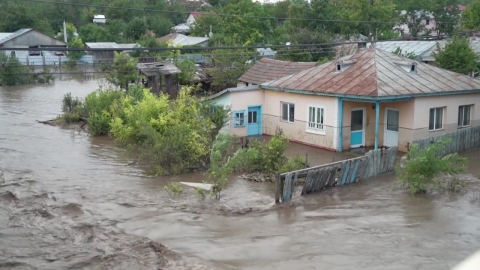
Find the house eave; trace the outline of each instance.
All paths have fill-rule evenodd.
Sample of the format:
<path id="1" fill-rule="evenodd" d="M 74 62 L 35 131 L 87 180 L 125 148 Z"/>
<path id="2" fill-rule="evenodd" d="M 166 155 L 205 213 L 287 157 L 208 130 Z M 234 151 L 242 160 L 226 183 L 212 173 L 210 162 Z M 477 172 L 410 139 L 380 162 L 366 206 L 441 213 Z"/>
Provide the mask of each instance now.
<path id="1" fill-rule="evenodd" d="M 388 96 L 363 96 L 357 95 L 337 94 L 316 92 L 303 90 L 298 90 L 282 88 L 274 87 L 266 85 L 260 85 L 260 89 L 264 89 L 292 93 L 308 95 L 313 95 L 320 96 L 341 98 L 345 100 L 357 101 L 366 102 L 383 102 L 402 101 L 406 101 L 418 97 L 425 97 L 444 96 L 465 94 L 480 93 L 480 89 L 467 90 L 451 91 L 424 93 L 404 95 Z"/>

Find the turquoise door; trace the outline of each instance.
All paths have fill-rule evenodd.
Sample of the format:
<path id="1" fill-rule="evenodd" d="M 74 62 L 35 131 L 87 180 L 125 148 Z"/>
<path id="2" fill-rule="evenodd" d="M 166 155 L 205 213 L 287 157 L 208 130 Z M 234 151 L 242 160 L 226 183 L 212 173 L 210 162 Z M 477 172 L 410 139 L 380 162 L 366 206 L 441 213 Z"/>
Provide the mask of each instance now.
<path id="1" fill-rule="evenodd" d="M 351 148 L 363 147 L 364 145 L 364 139 L 365 134 L 364 125 L 365 121 L 364 120 L 364 110 L 363 108 L 361 109 L 353 109 L 351 113 Z"/>
<path id="2" fill-rule="evenodd" d="M 254 107 L 248 107 L 247 124 L 247 134 L 248 136 L 257 135 L 261 135 L 262 133 L 261 120 L 261 108 L 260 106 L 256 106 Z"/>

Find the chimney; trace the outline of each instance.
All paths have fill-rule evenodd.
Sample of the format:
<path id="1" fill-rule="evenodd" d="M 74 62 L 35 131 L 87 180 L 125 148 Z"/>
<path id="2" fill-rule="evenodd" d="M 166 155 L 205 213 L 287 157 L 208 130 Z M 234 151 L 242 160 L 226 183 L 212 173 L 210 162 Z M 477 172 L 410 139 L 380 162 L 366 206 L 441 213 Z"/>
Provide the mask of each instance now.
<path id="1" fill-rule="evenodd" d="M 357 52 L 359 52 L 363 51 L 367 49 L 367 42 L 363 41 L 359 42 L 358 42 L 357 46 L 358 44 Z"/>

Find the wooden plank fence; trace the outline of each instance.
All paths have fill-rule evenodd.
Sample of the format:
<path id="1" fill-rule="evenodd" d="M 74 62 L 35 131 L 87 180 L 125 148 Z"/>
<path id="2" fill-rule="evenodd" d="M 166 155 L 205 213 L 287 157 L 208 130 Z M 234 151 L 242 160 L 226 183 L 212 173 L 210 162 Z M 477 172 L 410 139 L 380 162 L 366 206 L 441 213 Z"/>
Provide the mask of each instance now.
<path id="1" fill-rule="evenodd" d="M 453 153 L 463 152 L 472 149 L 480 147 L 480 126 L 475 127 L 467 128 L 453 132 L 431 138 L 428 138 L 416 140 L 413 141 L 412 144 L 418 144 L 419 150 L 423 150 L 429 145 L 439 140 L 444 139 L 451 139 L 451 141 L 440 155 L 444 156 Z"/>
<path id="2" fill-rule="evenodd" d="M 386 149 L 371 150 L 364 156 L 317 166 L 300 170 L 285 173 L 278 176 L 276 182 L 276 190 L 275 199 L 277 203 L 290 201 L 294 193 L 298 181 L 303 178 L 305 181 L 302 191 L 302 195 L 320 191 L 329 187 L 354 183 L 360 180 L 366 179 L 389 172 L 394 171 L 398 148 L 394 147 Z"/>

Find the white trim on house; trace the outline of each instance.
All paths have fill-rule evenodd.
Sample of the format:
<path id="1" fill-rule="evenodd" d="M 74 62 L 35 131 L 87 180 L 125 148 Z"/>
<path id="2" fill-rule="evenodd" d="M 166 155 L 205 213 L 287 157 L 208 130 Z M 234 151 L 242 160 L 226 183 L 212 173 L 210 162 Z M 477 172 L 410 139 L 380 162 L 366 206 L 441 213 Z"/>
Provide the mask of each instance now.
<path id="1" fill-rule="evenodd" d="M 316 134 L 321 135 L 325 135 L 326 133 L 325 125 L 325 121 L 326 107 L 324 106 L 313 104 L 307 104 L 307 112 L 306 117 L 307 115 L 306 124 L 306 128 L 305 132 L 308 133 Z M 323 127 L 320 129 L 318 129 L 310 127 L 310 108 L 314 108 L 315 110 L 315 115 L 317 115 L 316 110 L 320 109 L 323 111 L 322 114 L 322 122 L 320 125 Z M 314 124 L 317 125 L 316 121 Z"/>
<path id="2" fill-rule="evenodd" d="M 333 149 L 338 150 L 338 140 L 339 128 L 342 128 L 338 126 L 339 122 L 339 120 L 338 122 L 339 116 L 339 110 L 338 106 L 339 100 L 338 98 L 335 98 L 336 102 L 335 102 L 333 118 L 334 123 L 333 126 Z"/>

